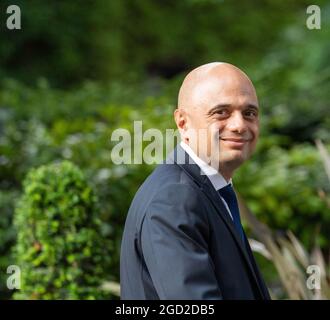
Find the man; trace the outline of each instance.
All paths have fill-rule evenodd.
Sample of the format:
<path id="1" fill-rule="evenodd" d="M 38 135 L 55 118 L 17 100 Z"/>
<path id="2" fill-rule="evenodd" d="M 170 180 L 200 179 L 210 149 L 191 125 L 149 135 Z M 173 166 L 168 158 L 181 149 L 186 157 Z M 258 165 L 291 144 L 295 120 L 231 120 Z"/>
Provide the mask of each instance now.
<path id="1" fill-rule="evenodd" d="M 270 299 L 268 291 L 260 274 L 241 224 L 237 201 L 232 182 L 233 173 L 243 162 L 249 158 L 255 148 L 259 132 L 258 101 L 254 87 L 248 77 L 239 69 L 229 63 L 211 63 L 199 67 L 190 72 L 184 80 L 179 92 L 178 107 L 174 113 L 175 121 L 181 136 L 181 142 L 174 150 L 165 163 L 158 166 L 142 185 L 134 198 L 128 213 L 122 240 L 120 274 L 122 299 Z"/>

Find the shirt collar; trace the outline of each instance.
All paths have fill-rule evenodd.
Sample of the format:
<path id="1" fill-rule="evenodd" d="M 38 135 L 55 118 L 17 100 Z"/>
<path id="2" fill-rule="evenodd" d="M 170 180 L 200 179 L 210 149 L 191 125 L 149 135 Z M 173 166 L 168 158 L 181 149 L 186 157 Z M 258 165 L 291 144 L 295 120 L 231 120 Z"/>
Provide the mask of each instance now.
<path id="1" fill-rule="evenodd" d="M 216 170 L 201 159 L 194 152 L 189 145 L 182 141 L 180 143 L 181 147 L 185 150 L 192 159 L 200 168 L 203 172 L 209 179 L 216 191 L 228 185 L 229 184 L 233 184 L 231 178 L 228 183 L 223 176 Z"/>

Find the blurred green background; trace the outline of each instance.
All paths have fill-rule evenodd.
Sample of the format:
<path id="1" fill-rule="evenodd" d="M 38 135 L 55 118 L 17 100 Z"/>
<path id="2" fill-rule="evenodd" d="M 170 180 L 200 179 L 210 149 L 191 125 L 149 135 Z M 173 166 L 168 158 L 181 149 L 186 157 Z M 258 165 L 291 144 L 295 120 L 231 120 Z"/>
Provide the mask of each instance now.
<path id="1" fill-rule="evenodd" d="M 108 262 L 101 265 L 100 282 L 119 282 L 119 253 L 121 236 L 127 210 L 137 189 L 154 167 L 150 165 L 113 165 L 110 156 L 113 143 L 109 140 L 114 129 L 121 127 L 133 131 L 133 120 L 143 120 L 143 129 L 158 128 L 165 132 L 165 128 L 175 128 L 172 115 L 181 81 L 187 72 L 196 66 L 213 61 L 229 62 L 239 67 L 249 75 L 256 87 L 261 108 L 261 136 L 255 156 L 236 172 L 234 180 L 238 190 L 253 213 L 279 235 L 290 229 L 301 242 L 308 253 L 317 244 L 325 256 L 329 257 L 330 241 L 330 184 L 314 140 L 320 139 L 329 151 L 330 145 L 330 7 L 329 1 L 313 1 L 321 10 L 321 30 L 309 30 L 306 26 L 308 1 L 232 1 L 210 0 L 114 1 L 100 0 L 70 1 L 16 0 L 15 4 L 20 6 L 22 15 L 22 30 L 9 30 L 5 28 L 7 6 L 14 3 L 9 0 L 1 0 L 0 7 L 0 297 L 6 299 L 12 298 L 13 291 L 6 288 L 7 265 L 20 263 L 19 248 L 26 240 L 19 236 L 25 224 L 13 224 L 22 211 L 17 208 L 17 203 L 28 191 L 23 189 L 23 182 L 30 169 L 67 159 L 77 166 L 97 196 L 98 214 Z M 281 280 L 272 262 L 256 254 L 269 286 L 279 299 L 291 297 L 281 286 Z M 35 294 L 26 298 L 95 298 L 99 295 L 46 295 L 44 286 L 36 285 Z M 38 224 L 38 215 L 31 214 L 25 223 Z M 64 274 L 59 286 L 68 286 L 72 279 Z M 66 262 L 60 261 L 55 262 L 53 268 L 60 270 Z M 37 267 L 44 267 L 40 261 L 30 260 Z M 104 298 L 117 298 L 110 291 Z"/>

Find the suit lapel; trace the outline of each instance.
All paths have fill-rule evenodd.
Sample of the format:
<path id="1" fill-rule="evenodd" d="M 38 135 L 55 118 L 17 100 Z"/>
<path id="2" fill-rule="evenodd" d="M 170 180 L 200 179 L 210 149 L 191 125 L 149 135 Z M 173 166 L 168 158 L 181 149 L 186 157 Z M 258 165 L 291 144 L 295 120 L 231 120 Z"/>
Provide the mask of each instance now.
<path id="1" fill-rule="evenodd" d="M 189 156 L 182 148 L 179 144 L 169 156 L 165 163 L 175 163 L 181 167 L 185 172 L 197 185 L 207 197 L 215 208 L 220 217 L 223 221 L 231 233 L 254 279 L 258 289 L 261 295 L 264 296 L 264 292 L 260 286 L 259 278 L 258 278 L 249 256 L 246 248 L 236 230 L 228 212 L 221 199 L 218 193 L 214 188 L 210 181 L 205 174 L 201 174 L 201 171 L 199 167 Z"/>

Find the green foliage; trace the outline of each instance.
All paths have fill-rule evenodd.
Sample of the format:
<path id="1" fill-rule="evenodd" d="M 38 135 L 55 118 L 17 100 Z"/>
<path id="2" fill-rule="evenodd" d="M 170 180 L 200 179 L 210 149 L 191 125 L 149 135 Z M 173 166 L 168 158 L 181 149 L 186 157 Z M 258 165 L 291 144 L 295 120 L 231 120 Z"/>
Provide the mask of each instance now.
<path id="1" fill-rule="evenodd" d="M 17 191 L 11 191 L 1 190 L 0 193 L 0 258 L 0 299 L 8 299 L 11 295 L 11 291 L 8 290 L 6 285 L 7 279 L 8 274 L 6 273 L 7 267 L 13 263 L 12 258 L 10 255 L 10 251 L 15 241 L 16 237 L 15 231 L 13 227 L 13 222 L 12 222 L 14 207 L 19 195 Z"/>
<path id="2" fill-rule="evenodd" d="M 330 218 L 329 209 L 326 202 L 320 198 L 318 191 L 330 192 L 330 186 L 323 169 L 321 159 L 316 147 L 305 144 L 295 146 L 289 150 L 274 146 L 267 149 L 266 156 L 257 151 L 254 161 L 246 162 L 237 172 L 234 179 L 235 184 L 254 214 L 269 226 L 278 231 L 291 230 L 309 248 L 316 244 L 325 248 L 329 248 Z M 259 150 L 263 148 L 264 140 L 262 137 L 259 144 Z"/>
<path id="3" fill-rule="evenodd" d="M 14 223 L 17 230 L 17 243 L 14 250 L 16 263 L 21 269 L 21 289 L 14 294 L 15 298 L 22 299 L 93 299 L 102 297 L 102 293 L 99 287 L 104 276 L 108 265 L 111 248 L 100 233 L 101 227 L 97 205 L 97 199 L 92 190 L 87 184 L 82 172 L 70 162 L 66 161 L 32 169 L 24 181 L 24 192 L 15 212 Z"/>
<path id="4" fill-rule="evenodd" d="M 322 29 L 315 32 L 300 25 L 306 18 L 305 11 L 298 11 L 294 23 L 285 28 L 276 42 L 271 47 L 258 66 L 248 68 L 248 73 L 255 81 L 264 117 L 261 123 L 263 130 L 263 135 L 275 134 L 288 137 L 282 145 L 288 147 L 295 143 L 302 143 L 309 142 L 314 143 L 314 139 L 318 138 L 326 141 L 330 141 L 330 121 L 329 94 L 330 73 L 329 62 L 330 46 L 328 40 L 330 36 L 330 4 L 321 6 L 322 18 Z"/>
<path id="5" fill-rule="evenodd" d="M 203 63 L 216 60 L 231 61 L 236 64 L 253 66 L 260 61 L 290 22 L 301 12 L 305 13 L 308 1 L 297 0 L 284 3 L 275 0 L 259 1 L 240 1 L 239 5 L 231 1 L 205 0 L 158 1 L 150 0 L 137 1 L 133 0 L 120 1 L 90 0 L 75 2 L 58 1 L 48 2 L 41 0 L 28 1 L 18 0 L 14 3 L 21 7 L 23 31 L 14 34 L 3 27 L 0 51 L 0 59 L 2 63 L 0 74 L 17 78 L 33 84 L 38 77 L 46 77 L 51 83 L 61 87 L 78 83 L 83 79 L 114 80 L 119 78 L 127 80 L 128 75 L 136 74 L 143 79 L 143 75 L 155 75 L 163 77 L 171 77 L 184 70 Z M 0 5 L 4 8 L 13 3 L 9 0 L 2 0 Z M 6 20 L 5 9 L 0 11 L 1 22 Z"/>

